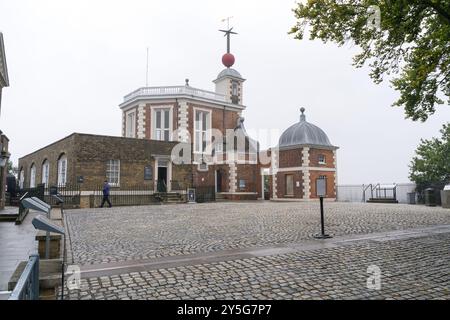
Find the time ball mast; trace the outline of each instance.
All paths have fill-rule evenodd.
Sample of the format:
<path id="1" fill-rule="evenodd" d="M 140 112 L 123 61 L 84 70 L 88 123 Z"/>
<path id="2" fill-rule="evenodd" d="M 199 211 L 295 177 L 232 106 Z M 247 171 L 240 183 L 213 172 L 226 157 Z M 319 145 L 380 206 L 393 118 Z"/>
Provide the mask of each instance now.
<path id="1" fill-rule="evenodd" d="M 225 53 L 222 57 L 222 63 L 228 68 L 229 68 L 234 65 L 235 59 L 234 55 L 230 53 L 230 35 L 233 34 L 237 34 L 237 33 L 232 31 L 233 28 L 231 28 L 227 30 L 218 30 L 225 33 L 224 36 L 228 37 L 227 38 L 227 53 Z"/>

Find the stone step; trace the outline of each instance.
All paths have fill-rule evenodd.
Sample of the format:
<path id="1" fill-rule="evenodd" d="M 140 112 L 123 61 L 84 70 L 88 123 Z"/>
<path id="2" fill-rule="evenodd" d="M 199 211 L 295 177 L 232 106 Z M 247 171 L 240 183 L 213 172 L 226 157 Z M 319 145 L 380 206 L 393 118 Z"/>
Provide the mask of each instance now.
<path id="1" fill-rule="evenodd" d="M 398 203 L 398 200 L 397 200 L 393 198 L 369 198 L 371 199 L 367 200 L 367 203 Z"/>

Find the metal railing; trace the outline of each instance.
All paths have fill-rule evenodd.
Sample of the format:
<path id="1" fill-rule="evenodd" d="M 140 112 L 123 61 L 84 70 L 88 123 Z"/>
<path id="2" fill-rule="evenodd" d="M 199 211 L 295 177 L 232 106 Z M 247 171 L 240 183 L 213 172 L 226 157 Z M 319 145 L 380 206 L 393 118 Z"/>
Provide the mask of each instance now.
<path id="1" fill-rule="evenodd" d="M 155 184 L 151 183 L 147 185 L 121 185 L 120 187 L 112 186 L 110 188 L 109 200 L 110 200 L 113 206 L 124 206 L 145 205 L 152 204 L 158 201 L 154 198 L 154 185 Z M 94 193 L 95 194 L 91 195 L 90 204 L 91 207 L 97 207 L 101 204 L 103 197 L 103 185 L 99 185 L 94 189 Z"/>
<path id="2" fill-rule="evenodd" d="M 124 103 L 134 99 L 138 97 L 159 96 L 185 95 L 223 102 L 229 102 L 225 95 L 210 91 L 195 88 L 188 86 L 166 86 L 162 87 L 142 87 L 132 92 L 124 97 Z"/>
<path id="3" fill-rule="evenodd" d="M 394 182 L 391 187 L 382 186 L 379 182 L 378 184 L 370 184 L 366 185 L 364 184 L 362 185 L 363 191 L 362 202 L 366 202 L 366 193 L 370 188 L 370 198 L 372 199 L 376 198 L 377 199 L 396 199 L 396 192 L 397 186 Z M 375 193 L 375 198 L 374 196 Z"/>
<path id="4" fill-rule="evenodd" d="M 44 191 L 44 196 L 43 200 L 50 205 L 54 206 L 58 205 L 57 201 L 51 194 L 51 189 L 56 187 L 57 192 L 59 197 L 63 199 L 65 207 L 78 207 L 80 204 L 81 191 L 80 190 L 80 184 L 61 184 L 59 185 L 52 185 L 50 186 L 46 185 Z"/>
<path id="5" fill-rule="evenodd" d="M 9 299 L 10 300 L 39 300 L 39 254 L 34 254 L 30 256 L 30 257 L 28 262 L 17 283 Z"/>
<path id="6" fill-rule="evenodd" d="M 212 202 L 216 200 L 215 193 L 215 186 L 198 186 L 193 188 L 195 188 L 196 197 L 196 201 L 200 203 L 207 202 Z"/>

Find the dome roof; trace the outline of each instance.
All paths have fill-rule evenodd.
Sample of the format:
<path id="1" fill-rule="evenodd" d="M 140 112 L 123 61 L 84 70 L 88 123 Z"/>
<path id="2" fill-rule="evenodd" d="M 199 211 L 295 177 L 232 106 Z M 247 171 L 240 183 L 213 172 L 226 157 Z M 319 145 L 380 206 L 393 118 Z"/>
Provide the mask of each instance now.
<path id="1" fill-rule="evenodd" d="M 234 69 L 232 68 L 227 68 L 223 70 L 219 73 L 219 74 L 216 80 L 220 79 L 227 76 L 236 78 L 243 79 L 240 73 Z"/>
<path id="2" fill-rule="evenodd" d="M 316 126 L 306 121 L 306 118 L 304 114 L 305 109 L 301 108 L 302 113 L 300 117 L 300 121 L 293 125 L 283 132 L 279 140 L 279 147 L 287 147 L 299 145 L 310 145 L 319 146 L 334 147 L 330 142 L 327 136 L 323 130 Z"/>

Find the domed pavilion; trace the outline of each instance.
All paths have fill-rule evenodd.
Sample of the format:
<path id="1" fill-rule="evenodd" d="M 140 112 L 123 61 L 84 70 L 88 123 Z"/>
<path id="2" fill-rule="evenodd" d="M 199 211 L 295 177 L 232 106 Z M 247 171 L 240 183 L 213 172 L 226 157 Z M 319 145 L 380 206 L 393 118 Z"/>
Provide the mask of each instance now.
<path id="1" fill-rule="evenodd" d="M 307 200 L 318 198 L 316 187 L 316 183 L 317 179 L 326 179 L 326 194 L 325 198 L 332 200 L 336 199 L 337 168 L 336 163 L 336 151 L 338 147 L 332 145 L 326 133 L 319 127 L 311 123 L 306 121 L 305 109 L 301 108 L 300 120 L 284 131 L 279 140 L 277 148 L 272 150 L 273 154 L 272 171 L 273 175 L 272 182 L 271 198 L 275 200 L 282 200 L 297 199 Z"/>

